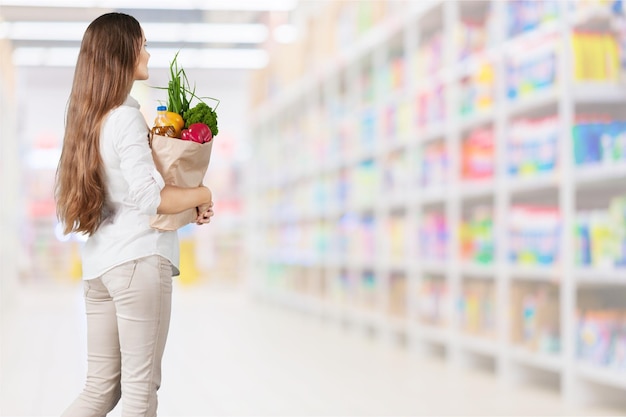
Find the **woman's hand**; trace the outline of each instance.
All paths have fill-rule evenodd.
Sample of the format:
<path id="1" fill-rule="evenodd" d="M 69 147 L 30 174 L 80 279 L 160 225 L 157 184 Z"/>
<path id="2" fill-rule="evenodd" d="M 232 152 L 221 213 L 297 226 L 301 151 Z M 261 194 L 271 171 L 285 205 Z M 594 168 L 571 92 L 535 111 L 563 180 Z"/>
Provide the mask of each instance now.
<path id="1" fill-rule="evenodd" d="M 210 202 L 210 203 L 202 205 L 197 207 L 197 211 L 198 215 L 196 220 L 196 224 L 198 225 L 202 225 L 210 222 L 211 218 L 214 214 L 213 209 L 213 202 Z"/>

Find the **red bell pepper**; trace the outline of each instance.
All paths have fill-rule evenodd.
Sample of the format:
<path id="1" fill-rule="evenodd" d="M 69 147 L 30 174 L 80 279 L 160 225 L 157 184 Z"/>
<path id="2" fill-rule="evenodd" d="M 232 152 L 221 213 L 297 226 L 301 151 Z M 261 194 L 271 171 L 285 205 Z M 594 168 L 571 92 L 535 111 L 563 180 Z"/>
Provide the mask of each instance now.
<path id="1" fill-rule="evenodd" d="M 199 143 L 206 143 L 211 141 L 213 135 L 210 129 L 206 124 L 202 123 L 193 123 L 186 129 L 181 131 L 181 140 L 188 140 Z"/>

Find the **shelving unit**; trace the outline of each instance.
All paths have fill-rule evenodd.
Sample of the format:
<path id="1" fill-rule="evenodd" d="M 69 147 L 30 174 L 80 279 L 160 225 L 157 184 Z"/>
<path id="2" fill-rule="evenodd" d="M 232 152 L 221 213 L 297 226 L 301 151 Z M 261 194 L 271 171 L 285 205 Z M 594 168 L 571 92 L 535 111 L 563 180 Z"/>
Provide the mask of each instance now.
<path id="1" fill-rule="evenodd" d="M 319 57 L 320 51 L 309 51 L 312 65 L 296 82 L 282 86 L 279 78 L 270 81 L 282 94 L 267 97 L 255 111 L 253 155 L 248 174 L 250 276 L 259 295 L 372 332 L 384 339 L 406 338 L 408 346 L 442 355 L 453 363 L 483 366 L 509 381 L 547 379 L 569 401 L 603 401 L 625 391 L 626 358 L 585 356 L 585 340 L 594 332 L 584 325 L 601 317 L 626 314 L 626 301 L 614 302 L 610 315 L 596 305 L 610 287 L 626 293 L 626 263 L 604 268 L 580 261 L 587 254 L 580 249 L 587 212 L 621 207 L 619 196 L 626 196 L 626 154 L 611 159 L 606 143 L 601 159 L 587 165 L 576 163 L 576 146 L 591 146 L 584 115 L 603 115 L 602 120 L 626 121 L 626 84 L 607 66 L 603 79 L 579 69 L 579 31 L 611 34 L 610 2 L 534 2 L 542 21 L 517 27 L 512 17 L 523 2 L 484 1 L 392 2 L 331 2 L 306 16 L 311 27 L 334 16 L 362 16 L 354 28 L 342 20 L 339 31 L 325 34 L 336 43 L 333 55 Z M 316 290 L 293 289 L 303 279 Z M 619 318 L 602 326 L 626 326 Z M 389 7 L 372 14 L 371 7 Z M 623 218 L 616 232 L 626 229 Z M 385 16 L 374 24 L 371 16 Z"/>
<path id="2" fill-rule="evenodd" d="M 18 216 L 17 211 L 19 195 L 15 178 L 19 177 L 18 150 L 18 143 L 14 140 L 17 130 L 15 121 L 17 117 L 15 93 L 15 74 L 11 62 L 11 47 L 7 40 L 0 40 L 0 107 L 2 111 L 0 115 L 0 188 L 0 228 L 3 232 L 3 237 L 0 241 L 0 275 L 2 279 L 0 286 L 0 302 L 4 306 L 8 306 L 13 302 L 17 284 L 18 274 L 18 255 L 15 243 L 19 240 L 16 220 Z"/>

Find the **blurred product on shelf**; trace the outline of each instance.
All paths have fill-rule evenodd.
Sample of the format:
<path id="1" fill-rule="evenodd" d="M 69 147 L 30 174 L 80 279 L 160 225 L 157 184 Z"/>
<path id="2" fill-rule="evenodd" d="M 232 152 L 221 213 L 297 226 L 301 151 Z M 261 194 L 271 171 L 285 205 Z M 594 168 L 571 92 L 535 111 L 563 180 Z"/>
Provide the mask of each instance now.
<path id="1" fill-rule="evenodd" d="M 379 170 L 377 162 L 375 159 L 370 159 L 359 162 L 354 171 L 349 185 L 352 187 L 352 203 L 358 207 L 372 205 L 375 200 L 375 193 L 371 191 L 380 189 L 380 183 Z"/>
<path id="2" fill-rule="evenodd" d="M 614 33 L 595 32 L 585 32 L 579 31 L 572 34 L 572 44 L 574 51 L 574 81 L 603 81 L 614 82 L 618 80 L 620 71 L 620 64 L 618 44 Z"/>
<path id="3" fill-rule="evenodd" d="M 401 318 L 406 318 L 408 310 L 407 299 L 407 281 L 408 279 L 406 274 L 401 272 L 395 272 L 390 275 L 389 280 L 388 312 L 392 317 Z"/>
<path id="4" fill-rule="evenodd" d="M 407 151 L 403 149 L 398 151 L 390 153 L 388 157 L 385 160 L 382 186 L 392 195 L 402 192 L 410 191 L 410 163 Z"/>
<path id="5" fill-rule="evenodd" d="M 596 366 L 604 367 L 622 372 L 626 371 L 626 309 L 600 309 L 598 310 L 590 310 L 579 313 L 576 346 L 577 355 L 578 359 Z"/>
<path id="6" fill-rule="evenodd" d="M 522 346 L 530 350 L 543 353 L 556 354 L 561 351 L 560 335 L 559 298 L 558 287 L 545 283 L 538 283 L 518 282 L 513 285 L 511 292 L 512 335 L 511 340 L 516 345 Z"/>
<path id="7" fill-rule="evenodd" d="M 360 217 L 351 213 L 346 213 L 339 218 L 335 231 L 335 245 L 334 245 L 337 256 L 344 257 L 356 251 L 358 242 L 354 242 L 356 232 L 362 227 Z"/>
<path id="8" fill-rule="evenodd" d="M 356 279 L 352 273 L 344 269 L 336 273 L 331 282 L 331 300 L 335 302 L 337 305 L 347 307 L 355 304 L 356 300 Z"/>
<path id="9" fill-rule="evenodd" d="M 339 47 L 346 48 L 358 41 L 363 36 L 374 28 L 387 20 L 390 16 L 394 16 L 404 5 L 405 1 L 389 2 L 357 2 L 353 5 L 348 5 L 342 2 L 336 2 L 339 3 L 330 7 L 334 7 L 333 13 L 339 18 L 336 20 L 339 24 L 336 31 L 337 35 L 335 42 Z M 329 27 L 323 27 L 328 31 Z"/>
<path id="10" fill-rule="evenodd" d="M 621 70 L 621 79 L 622 81 L 626 80 L 626 6 L 624 0 L 613 0 L 611 10 L 613 14 L 613 19 L 612 24 L 618 44 Z"/>
<path id="11" fill-rule="evenodd" d="M 387 223 L 387 240 L 383 250 L 386 250 L 390 261 L 395 262 L 401 262 L 407 259 L 407 234 L 408 230 L 406 225 L 407 221 L 405 213 L 399 213 L 389 216 Z"/>
<path id="12" fill-rule="evenodd" d="M 372 107 L 367 107 L 362 111 L 361 115 L 359 135 L 360 141 L 359 145 L 360 149 L 367 151 L 373 150 L 377 142 L 380 138 L 376 133 L 377 131 L 379 120 L 376 115 L 376 113 Z"/>
<path id="13" fill-rule="evenodd" d="M 350 259 L 356 259 L 371 262 L 375 257 L 377 246 L 377 242 L 375 236 L 377 219 L 372 214 L 364 214 L 357 218 L 354 230 L 348 233 L 349 249 L 347 254 Z"/>
<path id="14" fill-rule="evenodd" d="M 450 305 L 451 301 L 447 283 L 444 277 L 430 276 L 427 275 L 420 281 L 418 295 L 418 321 L 422 324 L 443 327 L 448 325 L 450 320 Z"/>
<path id="15" fill-rule="evenodd" d="M 548 49 L 543 46 L 547 43 L 554 42 L 553 38 L 538 41 L 537 50 L 524 54 L 509 58 L 506 65 L 506 79 L 507 97 L 511 100 L 518 100 L 550 87 L 554 86 L 557 81 L 557 55 L 553 48 Z"/>
<path id="16" fill-rule="evenodd" d="M 622 373 L 626 371 L 626 311 L 623 301 L 626 296 L 624 288 L 613 288 L 609 287 L 596 290 L 591 289 L 579 294 L 578 308 L 576 313 L 577 319 L 575 338 L 576 358 L 582 362 L 601 368 L 605 368 Z"/>
<path id="17" fill-rule="evenodd" d="M 572 133 L 574 153 L 574 158 L 576 165 L 583 165 L 600 163 L 605 164 L 611 164 L 626 160 L 626 120 L 612 120 L 611 115 L 599 115 L 595 116 L 587 115 L 577 115 L 575 125 L 572 129 Z"/>
<path id="18" fill-rule="evenodd" d="M 482 52 L 487 48 L 489 41 L 492 37 L 489 34 L 488 24 L 482 21 L 470 19 L 468 16 L 460 20 L 457 28 L 459 60 L 463 60 Z"/>
<path id="19" fill-rule="evenodd" d="M 423 213 L 419 233 L 419 258 L 430 261 L 446 261 L 448 258 L 448 249 L 449 236 L 448 232 L 447 219 L 444 212 L 439 211 L 432 211 Z"/>
<path id="20" fill-rule="evenodd" d="M 425 187 L 434 186 L 440 186 L 448 183 L 448 172 L 449 158 L 445 142 L 441 141 L 437 141 L 424 145 L 422 153 L 422 161 L 420 173 L 420 182 L 416 185 Z"/>
<path id="21" fill-rule="evenodd" d="M 478 205 L 471 208 L 468 216 L 461 221 L 459 236 L 460 244 L 460 257 L 463 261 L 467 261 L 478 264 L 487 265 L 492 264 L 494 260 L 495 244 L 493 213 L 493 207 L 489 205 Z"/>
<path id="22" fill-rule="evenodd" d="M 445 120 L 445 89 L 443 85 L 439 84 L 434 84 L 436 85 L 426 87 L 417 93 L 416 102 L 416 125 L 418 129 L 424 129 L 442 122 Z"/>
<path id="23" fill-rule="evenodd" d="M 413 101 L 408 98 L 401 98 L 399 103 L 397 106 L 395 122 L 396 124 L 395 131 L 398 137 L 396 141 L 402 141 L 407 142 L 409 139 L 412 132 L 413 123 L 414 119 L 413 106 Z"/>
<path id="24" fill-rule="evenodd" d="M 508 37 L 513 37 L 537 29 L 543 24 L 556 21 L 560 14 L 559 1 L 553 0 L 535 1 L 537 0 L 514 0 L 506 2 L 507 18 L 507 33 Z"/>
<path id="25" fill-rule="evenodd" d="M 458 303 L 458 309 L 461 329 L 466 333 L 487 338 L 494 337 L 496 328 L 495 325 L 496 320 L 495 301 L 495 286 L 492 281 L 480 279 L 464 279 L 462 286 L 462 291 Z"/>
<path id="26" fill-rule="evenodd" d="M 495 149 L 494 142 L 495 141 L 493 128 L 489 127 L 487 128 L 481 128 L 471 131 L 463 140 L 461 153 L 462 162 L 461 171 L 461 175 L 464 180 L 475 180 L 492 178 L 494 174 L 495 164 L 495 158 L 494 153 Z"/>
<path id="27" fill-rule="evenodd" d="M 607 210 L 580 211 L 576 214 L 574 235 L 575 243 L 575 257 L 577 266 L 586 267 L 592 267 L 600 269 L 626 268 L 626 196 L 619 196 L 612 199 Z"/>
<path id="28" fill-rule="evenodd" d="M 389 141 L 393 141 L 397 137 L 398 133 L 398 125 L 397 106 L 394 104 L 389 104 L 381 110 L 379 118 L 382 122 L 382 127 L 383 139 Z"/>
<path id="29" fill-rule="evenodd" d="M 380 285 L 375 273 L 370 270 L 365 270 L 360 275 L 360 279 L 358 291 L 358 305 L 365 310 L 373 311 L 379 306 L 377 286 Z"/>
<path id="30" fill-rule="evenodd" d="M 320 259 L 324 256 L 330 253 L 331 247 L 331 240 L 332 236 L 331 231 L 331 225 L 328 220 L 321 220 L 317 226 L 314 226 L 314 244 L 315 252 L 317 255 L 317 259 Z"/>
<path id="31" fill-rule="evenodd" d="M 360 87 L 362 103 L 366 105 L 368 104 L 372 104 L 376 98 L 376 88 L 377 86 L 375 82 L 375 70 L 373 66 L 370 62 L 366 62 L 360 69 L 359 76 Z"/>
<path id="32" fill-rule="evenodd" d="M 416 79 L 424 81 L 431 79 L 443 66 L 444 58 L 443 39 L 443 35 L 440 31 L 432 34 L 420 44 L 417 51 L 414 56 L 414 75 Z"/>
<path id="33" fill-rule="evenodd" d="M 512 121 L 508 134 L 508 157 L 507 161 L 508 171 L 511 176 L 522 177 L 535 175 L 539 173 L 554 171 L 557 165 L 558 155 L 559 123 L 558 117 L 554 115 L 541 118 L 519 118 Z"/>
<path id="34" fill-rule="evenodd" d="M 376 82 L 380 91 L 389 94 L 401 91 L 406 85 L 406 72 L 407 68 L 402 42 L 395 42 L 390 48 L 386 62 L 381 66 L 379 70 L 375 71 Z"/>
<path id="35" fill-rule="evenodd" d="M 472 74 L 463 78 L 460 84 L 459 99 L 459 112 L 462 116 L 466 116 L 492 109 L 494 104 L 495 96 L 495 72 L 494 65 L 487 60 L 482 60 Z"/>
<path id="36" fill-rule="evenodd" d="M 550 266 L 558 263 L 559 251 L 559 239 L 562 226 L 562 219 L 558 207 L 528 206 L 517 205 L 510 208 L 509 227 L 509 236 L 510 246 L 509 259 L 512 264 L 536 266 Z"/>
<path id="37" fill-rule="evenodd" d="M 348 170 L 344 168 L 345 169 L 341 169 L 337 179 L 335 188 L 337 203 L 340 206 L 345 206 L 349 200 L 351 196 L 350 180 L 349 179 Z"/>

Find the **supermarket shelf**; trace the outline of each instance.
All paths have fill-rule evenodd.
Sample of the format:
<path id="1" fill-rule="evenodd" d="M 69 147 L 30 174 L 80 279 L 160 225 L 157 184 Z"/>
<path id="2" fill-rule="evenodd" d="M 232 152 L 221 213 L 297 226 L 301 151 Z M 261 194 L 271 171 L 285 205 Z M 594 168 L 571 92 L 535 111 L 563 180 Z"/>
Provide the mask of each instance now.
<path id="1" fill-rule="evenodd" d="M 375 211 L 377 207 L 378 201 L 371 201 L 367 202 L 361 201 L 354 201 L 347 204 L 346 208 L 348 212 L 359 213 L 370 213 Z"/>
<path id="2" fill-rule="evenodd" d="M 530 113 L 535 113 L 537 109 L 551 105 L 556 105 L 559 98 L 559 91 L 557 86 L 553 86 L 534 92 L 528 96 L 509 101 L 508 106 L 508 113 L 509 117 L 518 117 Z"/>
<path id="3" fill-rule="evenodd" d="M 526 348 L 520 347 L 513 347 L 511 350 L 511 358 L 516 361 L 522 364 L 544 370 L 555 372 L 560 372 L 563 368 L 564 361 L 562 356 L 557 354 L 551 354 L 532 351 Z"/>
<path id="4" fill-rule="evenodd" d="M 443 185 L 438 186 L 429 186 L 420 190 L 418 200 L 422 205 L 428 205 L 442 203 L 446 201 L 446 197 L 448 194 L 448 189 Z"/>
<path id="5" fill-rule="evenodd" d="M 349 268 L 353 265 L 347 265 L 345 257 L 339 256 L 335 254 L 326 257 L 325 262 L 326 265 L 333 268 L 343 268 L 341 267 Z"/>
<path id="6" fill-rule="evenodd" d="M 495 113 L 493 108 L 487 110 L 483 110 L 473 114 L 462 117 L 459 123 L 459 129 L 462 133 L 479 127 L 485 125 L 492 124 L 494 121 L 494 117 Z"/>
<path id="7" fill-rule="evenodd" d="M 492 47 L 477 52 L 461 61 L 456 64 L 455 71 L 456 78 L 462 79 L 476 73 L 484 63 L 494 63 L 502 57 L 500 47 Z"/>
<path id="8" fill-rule="evenodd" d="M 459 63 L 453 53 L 444 53 L 441 63 L 437 51 L 461 52 L 451 39 L 441 38 L 428 45 L 430 35 L 458 25 L 459 12 L 485 12 L 487 4 L 474 11 L 470 3 L 459 6 L 461 0 L 435 0 L 427 2 L 409 2 L 408 10 L 368 31 L 337 58 L 329 59 L 322 69 L 307 74 L 292 88 L 256 113 L 259 131 L 266 132 L 262 139 L 275 144 L 274 128 L 284 126 L 285 143 L 291 144 L 291 121 L 282 111 L 302 102 L 329 107 L 302 115 L 303 131 L 296 136 L 319 141 L 322 148 L 335 138 L 343 143 L 324 160 L 307 160 L 308 151 L 297 155 L 284 173 L 272 168 L 269 175 L 257 175 L 253 161 L 251 170 L 266 186 L 252 192 L 255 206 L 266 203 L 273 209 L 288 206 L 287 213 L 269 209 L 259 214 L 259 227 L 249 233 L 278 240 L 284 226 L 297 227 L 301 222 L 308 233 L 311 222 L 325 222 L 330 229 L 344 214 L 372 216 L 376 222 L 373 230 L 362 231 L 378 246 L 404 239 L 405 259 L 393 258 L 385 246 L 367 259 L 363 253 L 340 252 L 338 247 L 345 237 L 342 230 L 330 231 L 329 242 L 334 249 L 321 256 L 311 251 L 288 251 L 273 257 L 259 248 L 255 263 L 281 262 L 290 273 L 306 272 L 307 268 L 323 268 L 338 276 L 348 274 L 350 285 L 331 277 L 334 304 L 287 291 L 283 294 L 297 307 L 326 314 L 382 334 L 406 329 L 411 339 L 484 355 L 496 361 L 495 372 L 501 374 L 500 360 L 558 374 L 564 398 L 571 398 L 570 388 L 585 379 L 624 389 L 626 376 L 577 363 L 570 353 L 575 351 L 576 312 L 583 300 L 575 294 L 580 287 L 592 287 L 599 297 L 616 286 L 626 285 L 626 270 L 577 268 L 574 253 L 574 222 L 592 210 L 605 210 L 607 202 L 626 192 L 626 163 L 576 167 L 571 154 L 570 132 L 580 116 L 599 114 L 620 121 L 626 107 L 626 85 L 613 82 L 573 82 L 570 74 L 562 74 L 566 63 L 575 62 L 570 40 L 563 37 L 574 31 L 609 30 L 610 16 L 607 7 L 594 7 L 577 10 L 566 19 L 551 20 L 530 31 L 505 40 L 507 7 L 495 1 L 488 20 L 499 27 L 488 34 L 491 48 L 470 55 L 469 60 Z M 510 335 L 498 333 L 516 324 L 511 321 L 495 328 L 493 339 L 466 334 L 458 327 L 431 326 L 419 322 L 419 318 L 401 319 L 392 316 L 382 303 L 389 296 L 385 278 L 397 271 L 419 286 L 431 274 L 444 285 L 452 303 L 462 299 L 467 278 L 485 279 L 496 306 L 509 306 L 510 300 L 501 298 L 514 290 L 531 291 L 539 285 L 519 285 L 526 282 L 554 285 L 558 295 L 563 354 L 549 355 L 502 342 Z M 466 264 L 457 250 L 462 245 L 459 227 L 472 219 L 473 208 L 482 205 L 493 206 L 495 247 L 510 248 L 506 209 L 517 204 L 558 208 L 562 247 L 558 266 L 512 265 L 498 248 L 493 265 Z M 463 118 L 453 100 L 471 95 L 461 84 L 485 62 L 494 63 L 495 79 L 507 83 L 507 63 L 522 63 L 554 52 L 556 60 L 536 69 L 548 72 L 554 63 L 557 72 L 554 85 L 536 89 L 530 79 L 516 99 L 508 99 L 506 86 L 498 84 L 492 99 L 493 109 Z M 522 118 L 529 118 L 527 127 L 548 117 L 552 129 L 557 122 L 559 135 L 557 169 L 526 177 L 512 177 L 505 171 L 508 131 L 514 123 L 520 127 L 520 151 L 528 158 L 537 139 L 523 130 Z M 495 127 L 496 176 L 479 182 L 457 178 L 465 163 L 463 141 L 472 128 Z M 407 126 L 406 114 L 395 114 L 395 134 L 366 145 L 360 136 L 368 122 L 363 111 L 373 112 L 380 133 L 386 126 L 382 120 L 388 107 L 409 105 L 411 113 L 417 113 L 422 99 L 431 111 L 430 102 L 439 104 L 433 86 L 443 86 L 444 120 L 421 126 L 417 125 L 438 116 L 434 113 L 411 114 L 411 126 Z M 414 249 L 421 219 L 432 210 L 445 216 L 449 248 L 455 248 L 446 260 L 422 259 Z M 449 181 L 445 184 L 419 184 L 422 167 L 440 164 L 442 154 L 424 152 L 428 146 L 444 144 Z M 319 211 L 289 212 L 303 207 L 297 200 L 311 198 L 315 182 L 322 180 L 333 205 Z M 400 66 L 407 92 L 390 88 L 397 62 L 385 61 L 396 52 L 397 46 L 403 48 Z M 382 181 L 386 172 L 404 177 L 408 189 L 386 187 Z M 307 133 L 310 118 L 323 117 L 312 122 L 328 125 L 333 135 L 319 139 L 317 129 Z M 416 79 L 420 54 L 425 54 L 433 76 Z M 342 203 L 336 194 L 346 179 L 357 193 Z M 269 154 L 259 168 L 272 166 L 281 156 L 291 158 L 289 151 L 277 145 L 280 155 Z M 405 237 L 394 229 L 388 219 L 401 213 L 406 221 Z M 327 120 L 328 111 L 339 102 L 351 109 Z M 420 306 L 419 294 L 408 292 L 407 300 L 411 306 Z M 476 148 L 473 162 L 480 163 L 487 154 Z M 362 285 L 362 274 L 374 274 L 375 282 Z M 373 94 L 363 103 L 363 85 L 372 88 Z M 456 324 L 463 313 L 454 308 L 450 320 Z M 519 65 L 519 75 L 532 70 L 532 66 Z M 362 70 L 371 64 L 374 72 L 366 75 Z M 487 91 L 479 81 L 476 95 Z M 365 190 L 371 190 L 374 197 L 368 201 Z M 595 388 L 582 394 L 598 395 Z"/>
<path id="9" fill-rule="evenodd" d="M 576 364 L 576 372 L 582 377 L 590 381 L 614 387 L 619 389 L 626 390 L 626 373 L 608 369 L 604 369 L 600 367 L 580 362 Z"/>
<path id="10" fill-rule="evenodd" d="M 553 20 L 544 23 L 533 30 L 522 33 L 511 39 L 506 40 L 502 48 L 506 55 L 511 58 L 520 58 L 527 54 L 529 50 L 535 48 L 545 42 L 546 38 L 550 38 L 558 35 L 562 27 L 559 21 Z"/>
<path id="11" fill-rule="evenodd" d="M 417 336 L 427 342 L 432 343 L 440 344 L 444 345 L 449 343 L 450 338 L 450 334 L 447 328 L 435 325 L 417 324 L 415 327 Z"/>
<path id="12" fill-rule="evenodd" d="M 382 261 L 380 265 L 380 268 L 387 271 L 407 271 L 410 267 L 409 263 L 406 258 L 400 259 L 398 254 L 396 257 L 391 257 Z"/>
<path id="13" fill-rule="evenodd" d="M 626 286 L 626 269 L 612 268 L 603 269 L 597 268 L 576 268 L 574 271 L 574 275 L 576 282 L 579 286 L 595 286 L 618 285 Z"/>
<path id="14" fill-rule="evenodd" d="M 425 143 L 437 140 L 444 140 L 448 127 L 443 123 L 435 123 L 421 129 L 418 129 L 416 133 L 417 137 L 420 142 Z"/>
<path id="15" fill-rule="evenodd" d="M 404 209 L 412 203 L 407 197 L 407 195 L 411 190 L 399 190 L 387 195 L 382 203 L 381 207 L 388 210 L 393 211 L 399 209 Z"/>
<path id="16" fill-rule="evenodd" d="M 473 352 L 479 354 L 489 356 L 495 356 L 497 352 L 497 345 L 495 340 L 490 338 L 465 334 L 460 336 L 460 346 L 465 349 Z"/>
<path id="17" fill-rule="evenodd" d="M 311 304 L 306 298 L 301 295 L 296 295 L 292 293 L 285 290 L 276 289 L 272 289 L 264 294 L 278 303 L 286 306 L 293 309 L 301 311 L 311 312 Z"/>
<path id="18" fill-rule="evenodd" d="M 465 180 L 460 183 L 459 192 L 461 199 L 470 199 L 492 197 L 495 192 L 495 182 L 493 178 L 490 179 L 480 180 L 469 181 L 471 180 Z"/>
<path id="19" fill-rule="evenodd" d="M 421 269 L 424 273 L 433 274 L 445 274 L 448 269 L 448 263 L 444 261 L 440 260 L 422 260 L 418 262 L 421 267 Z"/>
<path id="20" fill-rule="evenodd" d="M 363 270 L 365 271 L 369 270 L 373 270 L 376 266 L 376 260 L 374 259 L 348 257 L 348 259 L 343 259 L 345 260 L 341 263 L 350 269 L 357 270 Z"/>
<path id="21" fill-rule="evenodd" d="M 460 267 L 460 273 L 464 276 L 470 278 L 485 278 L 494 279 L 496 271 L 496 266 L 493 264 L 486 264 L 488 265 L 474 263 L 470 262 L 463 262 Z"/>
<path id="22" fill-rule="evenodd" d="M 513 194 L 531 193 L 536 192 L 541 192 L 547 189 L 555 188 L 556 193 L 560 180 L 559 173 L 552 170 L 551 172 L 539 173 L 535 175 L 526 177 L 509 177 L 506 181 L 506 188 Z"/>
<path id="23" fill-rule="evenodd" d="M 509 270 L 512 278 L 518 280 L 526 280 L 542 282 L 552 282 L 557 283 L 561 280 L 562 271 L 556 267 L 550 266 L 518 265 L 511 265 Z"/>
<path id="24" fill-rule="evenodd" d="M 382 330 L 387 322 L 387 318 L 380 312 L 373 309 L 369 309 L 361 306 L 349 308 L 351 309 L 349 314 L 352 320 L 358 325 L 362 327 L 368 327 L 378 331 Z"/>
<path id="25" fill-rule="evenodd" d="M 612 15 L 610 11 L 607 7 L 603 7 L 591 3 L 575 11 L 571 17 L 571 22 L 573 27 L 578 28 L 583 27 L 588 28 L 589 24 L 597 24 L 600 26 L 593 26 L 599 29 L 606 29 L 610 22 Z"/>
<path id="26" fill-rule="evenodd" d="M 386 324 L 389 329 L 394 332 L 403 333 L 407 332 L 409 327 L 409 323 L 407 318 L 403 317 L 397 317 L 391 316 L 386 319 Z"/>
<path id="27" fill-rule="evenodd" d="M 445 67 L 438 70 L 431 74 L 427 74 L 427 78 L 423 81 L 419 81 L 415 87 L 415 92 L 422 92 L 427 91 L 433 88 L 433 86 L 440 85 L 445 85 L 449 83 L 457 76 L 455 68 Z"/>
<path id="28" fill-rule="evenodd" d="M 572 93 L 576 103 L 606 103 L 613 104 L 626 103 L 626 84 L 620 84 L 612 82 L 581 82 L 574 85 Z"/>
<path id="29" fill-rule="evenodd" d="M 606 164 L 598 164 L 576 167 L 574 174 L 575 182 L 579 188 L 587 186 L 594 186 L 600 183 L 623 181 L 626 176 L 626 160 L 624 163 Z"/>

